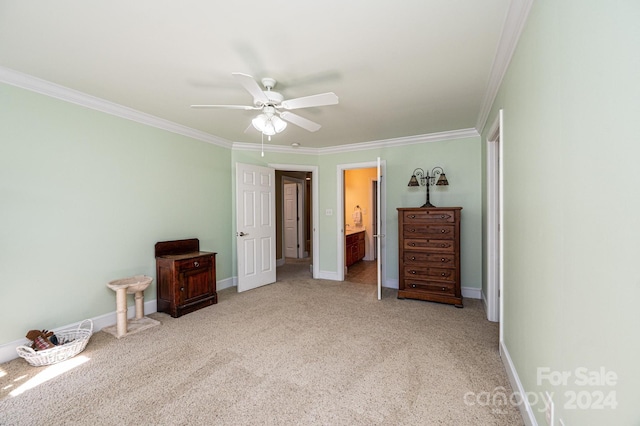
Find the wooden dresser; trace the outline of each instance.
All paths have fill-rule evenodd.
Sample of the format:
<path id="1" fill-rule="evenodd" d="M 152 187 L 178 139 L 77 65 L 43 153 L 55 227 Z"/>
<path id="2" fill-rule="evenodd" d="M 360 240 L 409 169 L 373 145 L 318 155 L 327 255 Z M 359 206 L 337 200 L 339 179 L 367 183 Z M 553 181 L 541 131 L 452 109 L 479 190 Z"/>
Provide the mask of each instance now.
<path id="1" fill-rule="evenodd" d="M 199 251 L 199 239 L 182 240 L 159 242 L 155 244 L 155 249 L 157 276 L 157 311 L 167 313 L 175 318 L 204 307 L 217 303 L 216 280 L 216 264 L 215 259 L 216 253 Z"/>
<path id="2" fill-rule="evenodd" d="M 363 259 L 365 255 L 365 230 L 350 233 L 345 236 L 345 245 L 346 267 L 350 266 L 358 261 Z"/>
<path id="3" fill-rule="evenodd" d="M 460 219 L 461 207 L 440 207 L 436 208 L 398 208 L 399 240 L 399 285 L 398 298 L 409 298 L 453 304 L 457 307 L 463 307 L 460 278 Z"/>

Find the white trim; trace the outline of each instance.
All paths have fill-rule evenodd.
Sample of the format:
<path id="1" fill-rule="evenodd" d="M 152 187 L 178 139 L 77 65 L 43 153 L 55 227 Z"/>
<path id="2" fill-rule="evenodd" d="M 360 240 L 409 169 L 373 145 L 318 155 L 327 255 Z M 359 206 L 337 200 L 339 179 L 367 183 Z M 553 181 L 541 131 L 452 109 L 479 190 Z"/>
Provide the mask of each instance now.
<path id="1" fill-rule="evenodd" d="M 320 278 L 319 259 L 320 252 L 319 241 L 319 167 L 311 165 L 291 164 L 279 164 L 269 163 L 268 166 L 276 170 L 291 171 L 300 171 L 311 172 L 312 176 L 312 199 L 311 203 L 312 205 L 312 246 L 312 263 L 313 267 L 312 278 Z"/>
<path id="2" fill-rule="evenodd" d="M 471 287 L 461 287 L 461 290 L 463 298 L 476 299 L 481 299 L 482 297 L 482 292 L 481 288 Z"/>
<path id="3" fill-rule="evenodd" d="M 500 301 L 502 277 L 500 271 L 503 260 L 501 254 L 501 225 L 502 207 L 501 190 L 502 186 L 501 167 L 503 112 L 501 109 L 488 133 L 486 144 L 487 153 L 486 158 L 486 202 L 487 206 L 486 223 L 486 261 L 487 279 L 486 310 L 488 321 L 499 322 L 501 315 Z"/>
<path id="4" fill-rule="evenodd" d="M 521 0 L 519 1 L 511 1 L 503 27 L 501 38 L 494 59 L 488 85 L 483 98 L 475 129 L 483 130 L 507 69 L 514 53 L 521 34 L 524 28 L 531 8 L 534 0 Z"/>
<path id="5" fill-rule="evenodd" d="M 319 271 L 318 275 L 316 278 L 314 272 L 314 278 L 326 280 L 339 281 L 343 281 L 341 280 L 340 280 L 337 274 L 337 272 L 331 271 Z M 315 270 L 315 266 L 314 264 L 314 268 Z"/>
<path id="6" fill-rule="evenodd" d="M 473 129 L 466 129 L 405 137 L 382 140 L 357 143 L 321 148 L 317 150 L 319 155 L 358 151 L 419 144 L 430 142 L 435 142 L 475 137 L 479 136 L 478 130 Z"/>
<path id="7" fill-rule="evenodd" d="M 18 346 L 27 344 L 29 341 L 26 339 L 22 339 L 4 344 L 0 346 L 0 364 L 9 361 L 18 357 L 16 350 Z M 116 324 L 116 311 L 113 311 L 90 319 L 93 323 L 93 331 L 94 333 L 101 330 L 106 327 Z M 144 309 L 145 315 L 157 312 L 157 299 L 144 302 Z M 78 326 L 82 321 L 70 324 L 51 330 L 55 332 L 60 330 L 73 328 Z M 135 317 L 135 305 L 129 305 L 127 311 L 127 317 L 130 319 Z"/>
<path id="8" fill-rule="evenodd" d="M 500 355 L 512 388 L 516 392 L 523 397 L 518 399 L 524 402 L 518 406 L 519 410 L 524 422 L 528 426 L 537 426 L 537 422 L 534 415 L 532 408 L 526 396 L 527 395 L 517 373 L 516 369 L 514 365 L 504 342 L 500 342 Z"/>
<path id="9" fill-rule="evenodd" d="M 0 363 L 8 362 L 18 357 L 16 350 L 18 346 L 27 344 L 29 341 L 24 338 L 18 340 L 0 345 Z M 116 324 L 116 312 L 115 310 L 106 314 L 91 318 L 93 325 L 93 333 L 99 331 L 106 327 Z M 228 278 L 216 282 L 216 292 L 235 285 L 236 278 Z M 145 315 L 151 314 L 157 312 L 157 299 L 145 301 L 144 306 Z M 127 317 L 130 319 L 135 317 L 135 304 L 127 306 Z M 52 330 L 55 331 L 77 327 L 82 321 L 62 326 Z"/>
<path id="10" fill-rule="evenodd" d="M 129 120 L 191 138 L 227 148 L 232 148 L 232 143 L 222 138 L 185 126 L 124 106 L 62 86 L 0 66 L 0 82 L 18 87 L 81 106 Z"/>
<path id="11" fill-rule="evenodd" d="M 345 226 L 344 221 L 345 212 L 344 209 L 344 172 L 348 170 L 368 168 L 377 168 L 379 163 L 376 161 L 342 164 L 336 165 L 337 179 L 336 177 L 337 185 L 336 219 L 337 227 L 337 259 L 337 274 L 338 281 L 344 281 L 346 267 L 345 264 L 344 241 L 345 236 L 344 231 Z M 382 185 L 380 188 L 380 197 L 381 211 L 379 220 L 382 228 L 378 230 L 378 234 L 382 236 L 381 243 L 382 247 L 378 254 L 381 264 L 382 269 L 380 275 L 383 280 L 386 273 L 386 244 L 385 240 L 386 230 L 386 196 L 384 179 L 386 174 L 386 160 L 380 160 L 381 174 L 381 178 L 377 185 Z"/>

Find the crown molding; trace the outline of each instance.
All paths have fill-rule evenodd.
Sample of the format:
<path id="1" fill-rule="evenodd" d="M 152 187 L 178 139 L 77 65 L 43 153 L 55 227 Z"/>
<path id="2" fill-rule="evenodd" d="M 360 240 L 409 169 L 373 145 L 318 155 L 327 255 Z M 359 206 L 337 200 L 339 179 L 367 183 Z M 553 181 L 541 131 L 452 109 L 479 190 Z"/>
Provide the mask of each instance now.
<path id="1" fill-rule="evenodd" d="M 484 95 L 476 125 L 476 129 L 480 132 L 483 130 L 494 102 L 519 40 L 519 38 L 524 28 L 531 8 L 535 0 L 512 0 L 505 20 L 502 33 L 493 63 L 488 85 Z"/>
<path id="2" fill-rule="evenodd" d="M 209 143 L 231 149 L 232 143 L 222 138 L 185 126 L 127 107 L 96 97 L 44 80 L 0 66 L 0 82 L 45 95 L 91 109 L 160 129 Z"/>
<path id="3" fill-rule="evenodd" d="M 481 136 L 475 128 L 458 130 L 420 135 L 382 140 L 350 144 L 321 148 L 307 148 L 265 144 L 263 150 L 261 144 L 253 143 L 243 143 L 237 142 L 233 143 L 233 150 L 244 151 L 254 151 L 275 152 L 304 154 L 317 155 L 325 155 L 392 147 L 396 147 L 417 144 L 475 137 Z"/>
<path id="4" fill-rule="evenodd" d="M 232 149 L 236 151 L 256 151 L 288 153 L 318 155 L 318 149 L 314 148 L 294 147 L 279 145 L 254 143 L 238 142 L 233 142 Z"/>
<path id="5" fill-rule="evenodd" d="M 480 133 L 474 128 L 469 129 L 465 129 L 442 132 L 389 139 L 351 144 L 322 148 L 318 149 L 318 154 L 332 154 L 366 150 L 401 146 L 458 139 L 474 137 L 478 137 Z"/>
<path id="6" fill-rule="evenodd" d="M 0 82 L 18 87 L 98 111 L 209 143 L 233 150 L 244 151 L 258 151 L 318 155 L 325 155 L 416 144 L 466 138 L 479 136 L 477 129 L 466 129 L 366 142 L 320 148 L 293 147 L 278 145 L 237 142 L 232 142 L 222 138 L 145 113 L 44 80 L 0 66 Z"/>

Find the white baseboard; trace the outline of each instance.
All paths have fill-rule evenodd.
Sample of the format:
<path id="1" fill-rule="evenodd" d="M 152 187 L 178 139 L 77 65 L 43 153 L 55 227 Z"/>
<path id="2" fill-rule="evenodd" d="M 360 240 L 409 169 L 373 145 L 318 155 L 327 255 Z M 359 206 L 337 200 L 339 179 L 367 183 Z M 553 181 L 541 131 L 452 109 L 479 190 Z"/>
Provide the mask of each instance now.
<path id="1" fill-rule="evenodd" d="M 461 290 L 463 298 L 477 299 L 481 299 L 482 297 L 481 295 L 482 291 L 480 288 L 464 287 L 462 287 Z"/>
<path id="2" fill-rule="evenodd" d="M 30 343 L 26 338 L 22 339 L 7 343 L 0 346 L 0 363 L 8 362 L 18 357 L 16 347 Z M 114 311 L 106 314 L 91 318 L 93 325 L 93 331 L 94 333 L 106 327 L 116 324 L 116 311 Z M 145 315 L 157 312 L 157 299 L 144 302 L 144 311 Z M 78 326 L 82 321 L 81 321 L 53 329 L 54 333 L 60 330 L 72 329 Z M 135 317 L 135 305 L 133 304 L 128 307 L 127 316 L 130 319 Z"/>
<path id="3" fill-rule="evenodd" d="M 28 339 L 24 338 L 15 341 L 0 345 L 0 363 L 8 362 L 18 357 L 16 350 L 18 346 L 24 345 L 29 343 Z M 92 318 L 93 326 L 93 332 L 99 331 L 106 327 L 116 324 L 116 312 L 115 311 Z M 236 278 L 231 277 L 223 280 L 217 281 L 216 286 L 216 290 L 220 290 L 237 285 Z M 157 299 L 144 302 L 144 313 L 149 314 L 157 312 Z M 129 319 L 135 317 L 135 305 L 133 304 L 128 307 L 127 315 Z M 77 327 L 81 321 L 54 329 L 54 332 L 65 329 Z"/>
<path id="4" fill-rule="evenodd" d="M 519 399 L 524 402 L 518 406 L 519 410 L 524 422 L 528 426 L 536 426 L 538 425 L 527 397 L 524 397 L 526 394 L 510 356 L 504 342 L 500 342 L 500 355 L 503 363 L 512 388 L 514 392 L 518 392 L 523 397 Z"/>
<path id="5" fill-rule="evenodd" d="M 314 278 L 317 279 L 322 279 L 329 280 L 338 281 L 338 276 L 337 272 L 327 271 L 319 271 L 319 273 L 317 277 Z"/>

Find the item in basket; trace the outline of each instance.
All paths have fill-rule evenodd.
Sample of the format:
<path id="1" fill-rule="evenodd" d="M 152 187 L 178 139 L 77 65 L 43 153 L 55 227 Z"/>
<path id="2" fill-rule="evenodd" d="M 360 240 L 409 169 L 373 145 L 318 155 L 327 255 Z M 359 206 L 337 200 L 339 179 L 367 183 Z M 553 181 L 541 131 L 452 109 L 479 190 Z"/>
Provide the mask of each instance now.
<path id="1" fill-rule="evenodd" d="M 44 330 L 31 330 L 26 335 L 27 339 L 33 341 L 32 348 L 36 350 L 42 350 L 49 349 L 56 346 L 57 339 L 52 331 Z"/>

